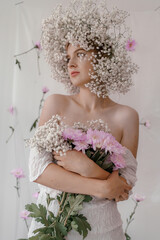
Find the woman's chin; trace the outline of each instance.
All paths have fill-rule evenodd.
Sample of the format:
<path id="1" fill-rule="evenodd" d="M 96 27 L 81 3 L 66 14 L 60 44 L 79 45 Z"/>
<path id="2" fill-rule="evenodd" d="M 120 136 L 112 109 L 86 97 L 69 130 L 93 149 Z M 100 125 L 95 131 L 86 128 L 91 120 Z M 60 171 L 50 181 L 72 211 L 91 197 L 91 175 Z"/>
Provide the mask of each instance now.
<path id="1" fill-rule="evenodd" d="M 71 83 L 75 86 L 77 87 L 81 87 L 85 85 L 85 84 L 90 82 L 90 80 L 88 81 L 83 81 L 76 79 L 71 79 Z"/>

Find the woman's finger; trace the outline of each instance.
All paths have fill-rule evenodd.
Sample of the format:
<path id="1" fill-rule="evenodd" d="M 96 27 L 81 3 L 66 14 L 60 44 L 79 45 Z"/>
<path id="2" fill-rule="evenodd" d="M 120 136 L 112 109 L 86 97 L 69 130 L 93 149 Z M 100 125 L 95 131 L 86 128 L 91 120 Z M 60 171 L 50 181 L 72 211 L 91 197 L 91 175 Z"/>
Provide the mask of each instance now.
<path id="1" fill-rule="evenodd" d="M 127 200 L 129 196 L 127 193 L 124 193 L 120 196 L 125 200 Z"/>
<path id="2" fill-rule="evenodd" d="M 57 161 L 57 164 L 60 166 L 64 166 L 63 162 L 61 161 Z"/>
<path id="3" fill-rule="evenodd" d="M 62 160 L 61 157 L 62 156 L 56 155 L 55 154 L 54 159 L 62 161 L 60 160 Z"/>

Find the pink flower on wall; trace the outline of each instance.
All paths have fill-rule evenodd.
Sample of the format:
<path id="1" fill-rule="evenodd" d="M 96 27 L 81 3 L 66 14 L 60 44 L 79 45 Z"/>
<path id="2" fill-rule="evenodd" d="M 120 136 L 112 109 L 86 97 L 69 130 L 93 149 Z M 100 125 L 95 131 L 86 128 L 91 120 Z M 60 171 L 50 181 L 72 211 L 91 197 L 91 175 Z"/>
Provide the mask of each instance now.
<path id="1" fill-rule="evenodd" d="M 49 90 L 45 85 L 42 89 L 42 91 L 44 94 L 48 92 Z"/>
<path id="2" fill-rule="evenodd" d="M 133 198 L 136 202 L 140 202 L 144 200 L 145 198 L 145 196 L 144 195 L 140 195 L 136 193 L 135 193 L 133 197 Z"/>
<path id="3" fill-rule="evenodd" d="M 27 223 L 27 220 L 29 217 L 30 212 L 26 210 L 24 210 L 20 213 L 20 217 L 23 219 L 24 219 L 27 229 L 28 231 L 29 229 L 29 227 Z"/>
<path id="4" fill-rule="evenodd" d="M 144 125 L 145 127 L 149 129 L 150 127 L 151 129 L 151 124 L 150 120 L 143 120 L 145 119 L 141 120 L 140 125 Z"/>
<path id="5" fill-rule="evenodd" d="M 125 232 L 126 240 L 132 239 L 131 238 L 128 234 L 127 231 L 129 226 L 134 219 L 134 214 L 135 216 L 136 209 L 138 206 L 139 202 L 143 201 L 145 198 L 145 196 L 144 195 L 140 195 L 136 193 L 135 193 L 133 197 L 131 198 L 134 200 L 135 204 L 134 208 L 129 217 L 128 219 L 127 217 L 127 225 L 125 229 Z"/>
<path id="6" fill-rule="evenodd" d="M 39 195 L 39 192 L 36 192 L 32 194 L 33 197 L 37 199 Z"/>
<path id="7" fill-rule="evenodd" d="M 126 46 L 126 50 L 129 51 L 134 51 L 135 49 L 136 44 L 135 40 L 128 40 Z"/>
<path id="8" fill-rule="evenodd" d="M 146 126 L 148 128 L 152 127 L 151 126 L 151 124 L 149 120 L 147 120 L 144 122 L 144 126 Z"/>
<path id="9" fill-rule="evenodd" d="M 11 172 L 11 174 L 15 176 L 15 177 L 19 179 L 20 178 L 24 178 L 25 176 L 22 168 L 16 168 L 18 169 L 13 169 Z"/>
<path id="10" fill-rule="evenodd" d="M 24 210 L 20 213 L 20 217 L 24 219 L 28 219 L 29 217 L 30 212 L 26 210 Z"/>
<path id="11" fill-rule="evenodd" d="M 40 51 L 42 48 L 40 42 L 41 41 L 37 41 L 35 44 L 35 47 L 39 49 Z"/>
<path id="12" fill-rule="evenodd" d="M 13 116 L 14 111 L 14 107 L 11 105 L 8 110 Z"/>
<path id="13" fill-rule="evenodd" d="M 26 177 L 25 176 L 23 170 L 24 169 L 18 168 L 17 169 L 13 169 L 10 173 L 14 176 L 15 176 L 16 180 L 16 186 L 13 187 L 15 187 L 17 191 L 18 197 L 20 197 L 19 191 L 20 187 L 19 179 L 22 178 Z"/>

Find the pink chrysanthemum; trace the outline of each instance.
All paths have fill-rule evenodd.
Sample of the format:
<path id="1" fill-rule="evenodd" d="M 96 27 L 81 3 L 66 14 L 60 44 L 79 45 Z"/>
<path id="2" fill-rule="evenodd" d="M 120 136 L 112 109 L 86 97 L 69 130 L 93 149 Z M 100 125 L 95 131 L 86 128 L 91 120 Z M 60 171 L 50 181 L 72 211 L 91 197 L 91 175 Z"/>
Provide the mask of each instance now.
<path id="1" fill-rule="evenodd" d="M 13 175 L 17 178 L 24 178 L 25 176 L 23 170 L 24 169 L 18 168 L 17 169 L 13 169 L 11 172 L 12 176 Z"/>
<path id="2" fill-rule="evenodd" d="M 125 161 L 122 155 L 113 153 L 113 154 L 109 156 L 109 160 L 114 163 L 115 167 L 114 166 L 113 170 L 116 170 L 120 168 L 124 168 L 126 166 Z"/>
<path id="3" fill-rule="evenodd" d="M 74 141 L 73 144 L 75 145 L 74 149 L 76 149 L 78 151 L 83 151 L 81 152 L 85 153 L 85 150 L 88 149 L 88 144 L 85 140 L 83 141 Z"/>
<path id="4" fill-rule="evenodd" d="M 28 219 L 30 217 L 28 217 L 30 213 L 29 211 L 25 210 L 24 210 L 20 213 L 20 217 L 24 219 Z"/>
<path id="5" fill-rule="evenodd" d="M 97 148 L 101 148 L 103 149 L 105 138 L 106 140 L 106 133 L 103 131 L 88 129 L 87 134 L 87 141 L 89 145 L 90 143 L 95 151 L 96 149 Z"/>
<path id="6" fill-rule="evenodd" d="M 70 140 L 79 141 L 84 141 L 86 138 L 86 134 L 81 131 L 82 130 L 70 128 L 66 128 L 63 132 L 62 135 L 65 140 L 70 139 Z"/>
<path id="7" fill-rule="evenodd" d="M 128 40 L 126 46 L 126 50 L 130 51 L 134 51 L 135 49 L 136 44 L 135 40 Z"/>
<path id="8" fill-rule="evenodd" d="M 113 152 L 117 154 L 121 154 L 125 153 L 125 148 L 117 141 L 113 135 L 109 133 L 105 133 L 105 136 L 103 148 L 104 148 L 106 153 L 107 153 L 108 150 L 110 153 L 111 154 Z"/>

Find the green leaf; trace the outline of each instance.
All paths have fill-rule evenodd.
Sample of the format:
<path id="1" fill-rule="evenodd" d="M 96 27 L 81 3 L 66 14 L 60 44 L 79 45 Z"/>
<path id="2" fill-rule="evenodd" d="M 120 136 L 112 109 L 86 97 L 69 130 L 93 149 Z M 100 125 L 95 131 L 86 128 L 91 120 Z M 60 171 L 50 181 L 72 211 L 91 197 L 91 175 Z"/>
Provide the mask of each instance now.
<path id="1" fill-rule="evenodd" d="M 126 232 L 125 234 L 126 240 L 131 240 L 131 238 Z"/>
<path id="2" fill-rule="evenodd" d="M 83 236 L 83 240 L 88 234 L 88 230 L 91 230 L 91 228 L 90 224 L 86 221 L 87 219 L 86 217 L 81 214 L 79 215 L 78 215 L 74 217 L 73 218 L 73 219 L 75 223 L 75 225 L 76 223 L 78 227 L 77 230 L 81 236 L 82 234 Z"/>
<path id="3" fill-rule="evenodd" d="M 56 218 L 53 213 L 54 212 L 52 212 L 48 210 L 50 216 L 55 219 Z"/>
<path id="4" fill-rule="evenodd" d="M 25 209 L 29 211 L 30 212 L 32 212 L 29 215 L 30 217 L 35 218 L 36 221 L 39 222 L 40 222 L 46 226 L 48 226 L 48 222 L 46 218 L 47 212 L 47 211 L 46 207 L 40 204 L 38 206 L 34 203 L 29 204 L 25 205 Z"/>
<path id="5" fill-rule="evenodd" d="M 66 236 L 67 234 L 67 229 L 64 225 L 64 224 L 60 222 L 56 222 L 56 226 L 63 235 Z"/>
<path id="6" fill-rule="evenodd" d="M 51 198 L 49 194 L 47 193 L 46 192 L 47 196 L 46 200 L 47 202 L 47 206 L 49 206 L 52 201 L 56 199 L 55 198 Z"/>
<path id="7" fill-rule="evenodd" d="M 17 58 L 15 63 L 15 65 L 16 63 L 21 71 L 21 64 L 19 60 Z"/>
<path id="8" fill-rule="evenodd" d="M 63 236 L 61 235 L 61 231 L 60 231 L 58 226 L 56 224 L 55 226 L 55 230 L 56 236 L 56 240 L 63 240 Z"/>
<path id="9" fill-rule="evenodd" d="M 89 195 L 85 195 L 84 202 L 90 202 L 93 198 Z"/>
<path id="10" fill-rule="evenodd" d="M 32 125 L 30 129 L 31 132 L 33 128 L 37 128 L 36 127 L 38 120 L 37 118 Z"/>
<path id="11" fill-rule="evenodd" d="M 44 234 L 38 239 L 41 240 L 50 240 L 51 239 L 49 235 L 47 234 L 48 235 Z"/>
<path id="12" fill-rule="evenodd" d="M 38 235 L 30 237 L 28 240 L 39 240 L 39 233 Z"/>
<path id="13" fill-rule="evenodd" d="M 75 229 L 77 231 L 78 230 L 78 226 L 75 221 L 72 221 L 71 224 L 72 229 Z"/>
<path id="14" fill-rule="evenodd" d="M 47 230 L 47 227 L 44 227 L 36 229 L 33 231 L 34 234 L 39 232 L 40 233 L 45 233 L 45 230 Z"/>
<path id="15" fill-rule="evenodd" d="M 59 195 L 57 197 L 58 202 L 60 203 L 61 201 L 61 199 Z M 62 194 L 61 193 L 61 195 L 62 195 Z"/>
<path id="16" fill-rule="evenodd" d="M 82 203 L 85 198 L 85 195 L 77 194 L 75 198 L 73 197 L 72 199 L 72 196 L 70 196 L 69 201 L 70 206 L 70 210 L 68 211 L 70 211 L 70 215 L 75 215 L 75 213 L 76 213 L 83 208 Z"/>

